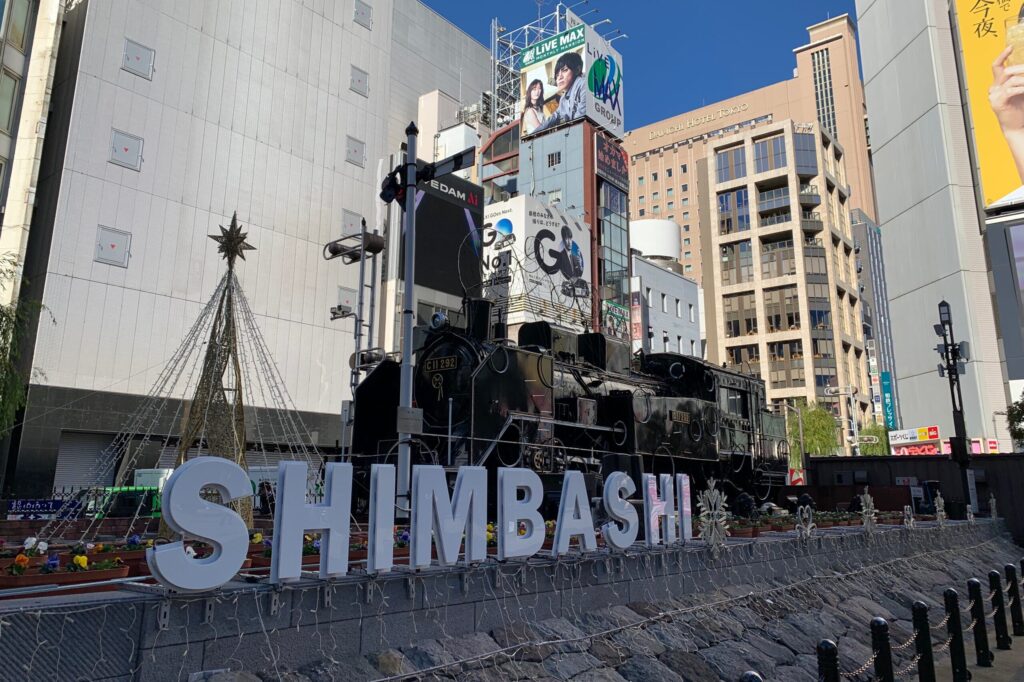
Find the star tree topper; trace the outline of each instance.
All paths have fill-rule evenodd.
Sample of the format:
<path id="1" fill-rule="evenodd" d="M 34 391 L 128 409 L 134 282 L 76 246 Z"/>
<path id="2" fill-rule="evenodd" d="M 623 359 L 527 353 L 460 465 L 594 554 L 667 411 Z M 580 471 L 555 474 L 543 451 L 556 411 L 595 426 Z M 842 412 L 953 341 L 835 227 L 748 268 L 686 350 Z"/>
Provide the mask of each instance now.
<path id="1" fill-rule="evenodd" d="M 228 262 L 228 270 L 233 270 L 235 258 L 240 257 L 245 261 L 244 251 L 256 249 L 246 242 L 247 233 L 243 232 L 237 221 L 237 211 L 233 215 L 229 228 L 219 226 L 221 235 L 207 235 L 213 240 L 219 243 L 218 251 Z"/>

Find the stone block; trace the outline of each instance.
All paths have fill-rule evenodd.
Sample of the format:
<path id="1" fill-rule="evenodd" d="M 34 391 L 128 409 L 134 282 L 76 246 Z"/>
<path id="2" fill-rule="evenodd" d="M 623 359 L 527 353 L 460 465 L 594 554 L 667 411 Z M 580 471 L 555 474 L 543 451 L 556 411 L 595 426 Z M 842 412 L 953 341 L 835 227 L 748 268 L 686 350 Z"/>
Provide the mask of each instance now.
<path id="1" fill-rule="evenodd" d="M 476 631 L 475 620 L 475 604 L 461 604 L 456 606 L 416 610 L 400 613 L 388 613 L 361 621 L 348 621 L 354 623 L 360 623 L 359 634 L 361 641 L 361 651 L 365 654 L 389 648 L 402 646 L 425 639 L 435 639 L 465 635 Z"/>
<path id="2" fill-rule="evenodd" d="M 642 655 L 632 657 L 617 668 L 617 673 L 630 682 L 684 682 L 684 678 L 656 659 Z"/>

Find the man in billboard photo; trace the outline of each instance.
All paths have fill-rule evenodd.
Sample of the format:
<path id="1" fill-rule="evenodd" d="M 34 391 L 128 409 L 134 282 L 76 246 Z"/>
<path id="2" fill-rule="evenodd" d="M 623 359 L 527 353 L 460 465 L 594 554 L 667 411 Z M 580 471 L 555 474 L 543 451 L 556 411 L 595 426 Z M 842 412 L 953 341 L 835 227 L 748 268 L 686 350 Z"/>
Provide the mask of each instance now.
<path id="1" fill-rule="evenodd" d="M 563 226 L 561 233 L 561 251 L 559 254 L 559 264 L 562 272 L 566 279 L 570 280 L 574 280 L 582 276 L 584 271 L 584 263 L 582 254 L 580 249 L 573 238 L 571 229 L 567 226 Z"/>
<path id="2" fill-rule="evenodd" d="M 534 79 L 530 83 L 526 91 L 526 99 L 522 116 L 522 134 L 530 134 L 538 130 L 543 124 L 547 118 L 544 108 L 544 89 L 543 82 L 539 79 Z"/>
<path id="3" fill-rule="evenodd" d="M 581 54 L 577 52 L 571 52 L 560 55 L 555 66 L 555 82 L 559 97 L 558 107 L 552 115 L 537 128 L 535 133 L 584 116 L 586 112 L 586 92 L 584 80 L 582 76 L 583 68 L 583 60 Z"/>

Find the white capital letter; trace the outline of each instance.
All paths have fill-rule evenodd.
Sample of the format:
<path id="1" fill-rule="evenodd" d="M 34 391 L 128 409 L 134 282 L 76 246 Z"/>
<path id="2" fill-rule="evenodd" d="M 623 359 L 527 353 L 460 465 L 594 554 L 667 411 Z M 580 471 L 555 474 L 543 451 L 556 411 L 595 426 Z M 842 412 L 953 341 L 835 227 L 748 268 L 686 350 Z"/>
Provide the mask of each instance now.
<path id="1" fill-rule="evenodd" d="M 253 495 L 252 484 L 246 472 L 234 462 L 220 457 L 204 456 L 187 461 L 175 470 L 165 483 L 162 495 L 162 515 L 168 526 L 178 534 L 196 537 L 213 545 L 212 555 L 195 560 L 185 554 L 183 541 L 179 541 L 147 549 L 146 556 L 151 573 L 166 587 L 183 592 L 203 591 L 217 588 L 230 580 L 240 570 L 248 552 L 248 530 L 240 516 L 228 507 L 203 499 L 199 493 L 203 488 L 214 489 L 224 503 Z"/>
<path id="2" fill-rule="evenodd" d="M 565 471 L 552 552 L 553 557 L 568 553 L 571 537 L 581 536 L 582 551 L 595 551 L 597 547 L 592 515 L 582 472 L 578 471 Z"/>
<path id="3" fill-rule="evenodd" d="M 452 498 L 449 498 L 444 469 L 438 465 L 418 465 L 413 468 L 410 557 L 412 567 L 430 566 L 431 529 L 433 529 L 439 564 L 447 566 L 456 563 L 462 534 L 466 536 L 465 563 L 480 562 L 486 558 L 486 468 L 477 466 L 463 466 L 459 468 Z"/>
<path id="4" fill-rule="evenodd" d="M 606 512 L 612 520 L 604 525 L 602 529 L 606 544 L 613 549 L 624 550 L 630 547 L 635 541 L 639 530 L 638 515 L 636 509 L 626 499 L 636 491 L 635 482 L 624 472 L 612 472 L 605 481 L 603 497 L 603 501 Z M 621 530 L 618 524 L 622 524 Z"/>
<path id="5" fill-rule="evenodd" d="M 351 501 L 352 467 L 350 463 L 327 463 L 325 473 L 323 504 L 306 504 L 308 466 L 305 462 L 281 461 L 279 465 L 274 532 L 270 579 L 271 584 L 301 578 L 303 537 L 307 530 L 322 531 L 320 551 L 320 578 L 324 579 L 346 575 L 348 563 Z"/>
<path id="6" fill-rule="evenodd" d="M 540 478 L 533 470 L 522 468 L 511 468 L 501 467 L 497 472 L 498 501 L 497 520 L 497 543 L 499 560 L 518 557 L 528 557 L 537 553 L 543 545 L 545 535 L 543 519 L 538 510 L 543 498 L 543 486 Z M 521 536 L 517 533 L 520 521 L 526 525 L 526 533 Z M 520 490 L 524 492 L 524 498 L 520 501 L 517 496 Z"/>
<path id="7" fill-rule="evenodd" d="M 391 464 L 373 464 L 371 467 L 370 492 L 369 531 L 367 558 L 367 572 L 388 572 L 393 565 L 394 543 L 395 493 L 395 466 Z"/>
<path id="8" fill-rule="evenodd" d="M 647 547 L 656 547 L 661 541 L 666 545 L 675 543 L 676 539 L 675 511 L 672 476 L 668 474 L 662 474 L 656 478 L 654 474 L 644 474 L 642 480 L 644 488 L 645 530 L 645 538 Z M 661 525 L 660 520 L 662 516 L 666 516 L 666 522 Z M 660 480 L 660 499 L 658 493 L 658 484 Z"/>
<path id="9" fill-rule="evenodd" d="M 688 475 L 684 474 L 676 474 L 676 481 L 678 512 L 679 517 L 678 521 L 679 533 L 681 539 L 684 543 L 692 540 L 692 518 L 690 492 L 690 483 Z"/>

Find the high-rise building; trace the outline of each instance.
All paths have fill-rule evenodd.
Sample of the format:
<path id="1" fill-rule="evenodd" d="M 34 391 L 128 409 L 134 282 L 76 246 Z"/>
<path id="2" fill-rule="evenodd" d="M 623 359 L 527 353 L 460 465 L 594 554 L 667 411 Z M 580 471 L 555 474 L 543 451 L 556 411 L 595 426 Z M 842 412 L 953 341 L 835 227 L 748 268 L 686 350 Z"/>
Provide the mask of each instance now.
<path id="1" fill-rule="evenodd" d="M 906 427 L 938 425 L 941 439 L 955 435 L 947 380 L 936 369 L 941 358 L 932 350 L 941 339 L 931 331 L 939 316 L 937 306 L 942 299 L 949 303 L 957 341 L 969 342 L 969 358 L 960 377 L 967 434 L 970 440 L 1005 451 L 1012 447 L 1003 414 L 1010 399 L 1018 398 L 1024 385 L 1024 350 L 1018 270 L 1024 242 L 1012 236 L 1024 222 L 1020 169 L 1005 135 L 1016 124 L 1005 116 L 1021 109 L 1020 97 L 1006 98 L 991 66 L 1010 41 L 1007 31 L 1017 19 L 1021 3 L 981 3 L 964 0 L 914 0 L 910 2 L 856 0 L 862 45 L 864 82 L 869 101 L 878 208 L 877 219 L 886 256 L 886 277 L 902 419 Z"/>
<path id="2" fill-rule="evenodd" d="M 892 429 L 900 429 L 899 397 L 894 380 L 895 371 L 891 321 L 889 311 L 881 232 L 878 226 L 862 211 L 855 209 L 850 213 L 857 267 L 860 276 L 861 308 L 870 382 L 870 393 L 875 421 Z"/>
<path id="3" fill-rule="evenodd" d="M 851 193 L 847 209 L 859 208 L 872 218 L 876 213 L 863 89 L 859 74 L 855 28 L 847 14 L 808 27 L 809 42 L 795 49 L 796 65 L 792 78 L 629 131 L 622 142 L 633 163 L 630 176 L 631 220 L 646 218 L 672 219 L 681 225 L 683 246 L 679 258 L 686 276 L 703 282 L 698 206 L 709 198 L 701 193 L 697 170 L 709 157 L 708 151 L 713 141 L 751 127 L 788 119 L 798 122 L 820 122 L 822 128 L 843 148 Z"/>
<path id="4" fill-rule="evenodd" d="M 708 359 L 765 378 L 769 398 L 775 401 L 809 400 L 827 404 L 846 421 L 846 436 L 852 436 L 851 415 L 858 425 L 873 420 L 857 260 L 849 216 L 853 208 L 874 216 L 875 206 L 862 86 L 859 77 L 855 30 L 846 14 L 808 28 L 809 43 L 794 50 L 797 64 L 793 78 L 628 132 L 623 144 L 631 157 L 631 219 L 666 218 L 681 224 L 679 259 L 685 275 L 702 283 Z"/>
<path id="5" fill-rule="evenodd" d="M 33 211 L 5 224 L 0 243 L 25 258 L 26 296 L 41 301 L 50 315 L 32 333 L 23 359 L 33 370 L 25 412 L 6 459 L 6 488 L 24 496 L 48 495 L 54 485 L 95 485 L 93 464 L 140 404 L 214 288 L 223 267 L 207 236 L 237 214 L 255 248 L 236 272 L 288 391 L 318 447 L 333 447 L 339 438 L 339 410 L 348 393 L 349 359 L 354 347 L 351 323 L 329 320 L 340 289 L 354 290 L 358 269 L 320 257 L 324 243 L 357 231 L 362 217 L 371 228 L 382 228 L 378 194 L 386 157 L 397 151 L 423 93 L 438 89 L 477 103 L 490 84 L 489 50 L 420 2 L 386 0 L 315 3 L 287 0 L 265 3 L 125 1 L 69 3 L 59 43 L 46 46 L 57 53 L 49 117 L 45 107 L 29 125 L 46 135 Z M 153 436 L 172 432 L 178 424 L 156 424 Z M 25 87 L 47 90 L 46 78 Z"/>

